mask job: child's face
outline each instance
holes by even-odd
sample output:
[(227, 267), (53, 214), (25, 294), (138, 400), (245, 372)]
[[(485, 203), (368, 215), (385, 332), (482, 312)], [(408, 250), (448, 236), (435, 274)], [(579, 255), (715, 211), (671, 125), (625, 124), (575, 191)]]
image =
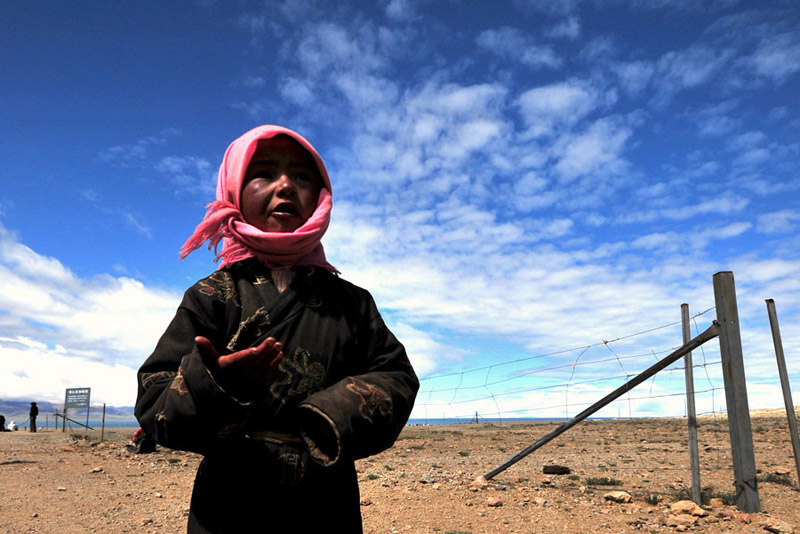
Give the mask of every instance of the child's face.
[(247, 169), (240, 202), (243, 216), (248, 223), (266, 232), (292, 232), (304, 224), (316, 209), (321, 180), (318, 175), (318, 169), (312, 157), (297, 141), (286, 135), (279, 135), (269, 139), (260, 140)]

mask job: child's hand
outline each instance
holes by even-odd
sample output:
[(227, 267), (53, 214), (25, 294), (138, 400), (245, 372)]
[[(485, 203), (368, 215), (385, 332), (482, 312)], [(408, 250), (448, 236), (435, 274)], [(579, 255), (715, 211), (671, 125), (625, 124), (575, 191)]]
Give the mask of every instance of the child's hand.
[(227, 392), (237, 395), (242, 395), (248, 399), (255, 398), (262, 389), (267, 380), (277, 367), (283, 357), (282, 344), (272, 337), (268, 337), (257, 346), (221, 356), (207, 338), (198, 335), (195, 341), (201, 356), (214, 377)]

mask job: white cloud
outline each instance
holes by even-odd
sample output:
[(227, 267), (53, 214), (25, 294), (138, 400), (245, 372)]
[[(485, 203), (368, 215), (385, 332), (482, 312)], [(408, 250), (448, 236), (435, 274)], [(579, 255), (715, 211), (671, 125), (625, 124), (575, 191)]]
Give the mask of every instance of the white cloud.
[(562, 37), (571, 39), (575, 39), (580, 36), (581, 26), (577, 17), (571, 16), (548, 31), (548, 35), (551, 37)]
[[(551, 47), (538, 44), (518, 30), (509, 26), (497, 29), (487, 30), (478, 35), (476, 42), (480, 47), (489, 51), (500, 57), (510, 60), (519, 62), (533, 68), (557, 68), (562, 64), (562, 60)], [(564, 26), (563, 32), (577, 32), (578, 28)]]
[(621, 156), (627, 141), (632, 135), (632, 130), (627, 126), (611, 119), (600, 119), (589, 126), (587, 130), (579, 134), (562, 137), (553, 148), (558, 160), (554, 168), (564, 181), (569, 181), (586, 174), (600, 175), (620, 173), (626, 165)]
[(242, 87), (249, 89), (258, 89), (262, 88), (266, 86), (266, 80), (261, 76), (250, 75), (244, 78), (239, 82)]
[(587, 83), (574, 81), (549, 85), (530, 89), (522, 93), (517, 100), (518, 105), (523, 118), (528, 125), (530, 134), (534, 136), (552, 135), (553, 131), (573, 125), (586, 116), (601, 104), (601, 98), (598, 92)]
[(795, 31), (776, 35), (768, 35), (763, 38), (754, 52), (745, 61), (748, 65), (757, 75), (768, 78), (777, 83), (783, 83), (786, 79), (800, 70), (800, 32)]
[(717, 197), (694, 204), (688, 204), (666, 208), (627, 213), (619, 217), (617, 221), (629, 223), (653, 221), (658, 219), (677, 220), (686, 220), (701, 215), (718, 214), (727, 215), (741, 212), (751, 202), (747, 198), (728, 192)]
[(635, 61), (624, 63), (617, 63), (611, 68), (617, 76), (623, 89), (629, 94), (638, 95), (642, 93), (649, 85), (653, 79), (655, 71), (655, 67), (652, 62), (644, 61)]
[(760, 131), (751, 131), (736, 136), (730, 139), (727, 144), (727, 149), (731, 151), (738, 152), (755, 149), (766, 143), (766, 135)]
[(132, 144), (120, 145), (116, 145), (108, 148), (97, 154), (98, 158), (104, 162), (114, 165), (125, 167), (136, 164), (140, 164), (150, 156), (154, 148), (165, 145), (171, 137), (180, 136), (180, 131), (172, 128), (167, 128), (157, 134), (144, 137)]
[(152, 232), (149, 226), (144, 223), (140, 220), (141, 216), (137, 214), (129, 212), (125, 212), (120, 214), (127, 225), (131, 227), (143, 235), (148, 238), (152, 238)]
[(734, 53), (728, 49), (717, 49), (704, 44), (697, 44), (683, 50), (665, 53), (657, 62), (656, 77), (660, 82), (655, 86), (658, 91), (655, 103), (662, 106), (676, 92), (701, 86), (706, 84), (717, 78), (729, 64)]
[(303, 69), (311, 75), (318, 75), (331, 68), (345, 67), (349, 70), (356, 70), (362, 73), (370, 72), (384, 65), (385, 59), (375, 50), (379, 43), (371, 28), (362, 28), (360, 32), (354, 35), (342, 26), (327, 22), (313, 26), (307, 27), (305, 36), (297, 48), (297, 56)]
[(204, 158), (189, 156), (180, 157), (174, 156), (168, 156), (161, 159), (155, 166), (156, 170), (170, 176), (170, 180), (179, 192), (184, 191), (204, 196), (211, 196), (215, 193), (216, 174), (210, 162)]
[(37, 254), (17, 241), (16, 237), (0, 227), (0, 313), (9, 314), (17, 320), (7, 328), (0, 327), (0, 336), (15, 338), (22, 335), (32, 338), (47, 339), (64, 347), (65, 354), (113, 365), (119, 364), (130, 365), (141, 363), (150, 352), (173, 315), (180, 299), (179, 295), (147, 288), (140, 282), (127, 278), (100, 277), (92, 279), (81, 279), (55, 259)]
[(391, 19), (401, 21), (406, 21), (412, 18), (415, 13), (413, 4), (407, 0), (389, 0), (386, 6), (386, 14)]
[(430, 374), (436, 369), (444, 365), (451, 364), (464, 356), (463, 349), (436, 341), (431, 334), (403, 322), (389, 325), (391, 330), (397, 338), (401, 340), (408, 354), (412, 364), (418, 376), (425, 376)]
[(634, 248), (639, 248), (658, 252), (662, 254), (672, 254), (684, 252), (688, 249), (699, 249), (723, 239), (738, 237), (752, 227), (751, 223), (741, 222), (727, 224), (726, 226), (687, 232), (661, 232), (644, 235), (635, 239), (630, 245)]
[(65, 389), (77, 387), (91, 387), (91, 406), (104, 403), (114, 406), (132, 406), (136, 396), (136, 369), (126, 365), (112, 363), (114, 360), (102, 361), (91, 360), (81, 356), (70, 355), (68, 350), (59, 346), (51, 348), (27, 338), (21, 337), (12, 338), (0, 336), (0, 380), (3, 384), (3, 396), (7, 399), (17, 398), (42, 400), (57, 403), (63, 402)]
[(727, 100), (720, 103), (702, 108), (699, 113), (693, 114), (693, 118), (697, 123), (699, 127), (699, 134), (706, 136), (719, 136), (731, 133), (737, 129), (741, 123), (741, 119), (737, 117), (735, 113), (740, 104), (737, 100)]
[(758, 224), (757, 228), (760, 233), (788, 233), (794, 231), (796, 225), (796, 221), (800, 221), (800, 211), (789, 209), (761, 214), (758, 218)]

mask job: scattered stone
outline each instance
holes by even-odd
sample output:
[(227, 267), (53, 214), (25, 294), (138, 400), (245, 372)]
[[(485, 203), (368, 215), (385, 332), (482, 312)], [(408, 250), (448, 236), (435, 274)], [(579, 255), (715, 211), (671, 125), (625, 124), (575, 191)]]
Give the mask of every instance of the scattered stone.
[(777, 534), (794, 534), (794, 528), (787, 523), (776, 518), (768, 518), (763, 521), (762, 525), (765, 530), (772, 533)]
[(470, 489), (473, 491), (477, 491), (484, 488), (488, 486), (488, 482), (483, 476), (479, 476), (471, 482)]
[(98, 466), (90, 470), (90, 474), (101, 473), (104, 471), (103, 467)]
[(639, 504), (633, 503), (625, 503), (622, 508), (623, 513), (627, 514), (628, 515), (632, 515), (639, 512), (641, 508)]
[(58, 486), (57, 491), (65, 491), (68, 489), (65, 487), (59, 487)]
[(429, 475), (426, 475), (419, 479), (419, 482), (425, 484), (432, 484), (436, 482), (436, 479)]
[(627, 503), (632, 502), (632, 496), (628, 493), (624, 491), (612, 491), (604, 494), (604, 500), (611, 501), (617, 503)]
[(367, 498), (360, 500), (360, 503), (363, 508), (364, 507), (369, 506), (373, 504), (371, 500)]
[(543, 468), (543, 474), (562, 475), (567, 475), (571, 473), (571, 469), (569, 467), (560, 465), (544, 465)]
[(676, 515), (669, 515), (666, 520), (667, 526), (674, 527), (687, 527), (693, 525), (697, 522), (698, 518), (694, 516), (687, 514), (678, 514)]
[(33, 513), (31, 517), (34, 518), (38, 518), (39, 514), (37, 513)]
[(772, 474), (779, 476), (786, 476), (790, 475), (792, 471), (788, 468), (784, 466), (775, 466), (772, 470)]
[(487, 505), (491, 507), (499, 507), (503, 505), (503, 504), (502, 500), (496, 497), (489, 497), (487, 500)]
[(163, 498), (163, 494), (157, 492), (156, 494), (155, 492), (155, 497), (158, 498)]
[(671, 513), (677, 515), (690, 515), (698, 517), (704, 517), (708, 515), (708, 512), (704, 510), (691, 500), (682, 500), (671, 504), (670, 509)]
[(738, 516), (738, 520), (742, 523), (746, 524), (750, 524), (752, 522), (752, 518), (751, 514), (745, 513), (742, 514)]
[(720, 498), (711, 498), (709, 501), (709, 507), (713, 509), (718, 509), (723, 507), (724, 503), (722, 499)]
[(728, 510), (723, 510), (717, 513), (717, 517), (724, 521), (728, 521), (732, 520), (735, 516), (736, 515), (732, 512)]

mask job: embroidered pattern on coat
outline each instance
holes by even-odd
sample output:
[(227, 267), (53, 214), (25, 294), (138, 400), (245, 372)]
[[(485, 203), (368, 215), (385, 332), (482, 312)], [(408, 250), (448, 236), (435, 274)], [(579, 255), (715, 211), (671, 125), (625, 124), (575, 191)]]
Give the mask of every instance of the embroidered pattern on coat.
[(311, 354), (299, 346), (290, 357), (284, 357), (278, 368), (278, 374), (285, 375), (271, 385), (270, 391), (273, 396), (283, 404), (287, 403), (291, 397), (305, 397), (311, 393), (321, 390), (326, 378), (326, 368), (321, 364), (313, 360)]
[(391, 398), (387, 392), (378, 386), (368, 383), (358, 378), (350, 377), (350, 383), (345, 386), (347, 390), (361, 397), (359, 409), (362, 416), (371, 423), (376, 415), (382, 419), (390, 418), (392, 413), (392, 402)]
[(199, 292), (204, 295), (211, 297), (216, 296), (220, 301), (226, 302), (231, 299), (236, 306), (241, 306), (238, 297), (233, 280), (229, 273), (222, 271), (217, 271), (211, 275), (206, 279), (199, 282), (200, 287)]
[(182, 367), (179, 367), (177, 374), (172, 381), (170, 388), (177, 391), (180, 396), (182, 396), (188, 393), (188, 389), (185, 382), (182, 372), (183, 371)]
[(257, 275), (254, 280), (253, 285), (259, 285), (270, 284), (271, 282), (272, 281), (268, 278), (262, 275)]
[(154, 384), (162, 381), (173, 380), (177, 373), (173, 371), (159, 371), (161, 372), (149, 373), (143, 373), (141, 376), (142, 387), (146, 390)]
[(265, 307), (260, 307), (250, 316), (241, 321), (236, 333), (232, 337), (226, 347), (228, 350), (235, 351), (238, 344), (241, 338), (242, 343), (248, 345), (262, 334), (262, 329), (270, 324), (270, 320), (268, 312)]

